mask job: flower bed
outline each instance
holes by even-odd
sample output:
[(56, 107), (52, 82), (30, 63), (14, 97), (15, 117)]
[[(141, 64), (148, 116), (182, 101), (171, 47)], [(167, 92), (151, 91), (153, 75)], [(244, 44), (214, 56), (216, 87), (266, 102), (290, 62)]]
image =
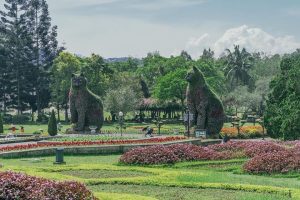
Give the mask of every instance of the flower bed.
[(148, 147), (136, 148), (122, 155), (120, 159), (120, 163), (131, 164), (147, 164), (145, 165), (154, 164), (172, 164), (181, 161), (204, 160), (215, 160), (226, 159), (230, 158), (231, 155), (218, 152), (208, 148), (209, 147), (204, 147), (188, 144), (174, 144), (169, 146), (157, 145)]
[(35, 144), (23, 144), (11, 146), (6, 146), (0, 147), (0, 152), (4, 152), (20, 150), (49, 147), (66, 146), (81, 146), (102, 145), (110, 145), (131, 144), (137, 144), (158, 143), (169, 142), (174, 141), (181, 140), (185, 139), (185, 137), (181, 137), (177, 137), (154, 138), (147, 139), (131, 140), (118, 140), (98, 141), (76, 141), (56, 142), (47, 142)]
[(238, 131), (236, 127), (223, 127), (221, 130), (221, 135), (227, 136), (231, 138), (245, 138), (243, 139), (252, 138), (262, 137), (263, 135), (263, 128), (260, 126), (242, 126), (240, 129), (240, 135), (238, 135)]
[(217, 144), (204, 147), (187, 144), (177, 144), (166, 146), (160, 145), (134, 149), (122, 155), (119, 161), (126, 164), (171, 164), (182, 161), (213, 160), (223, 160), (244, 157), (252, 158), (246, 162), (243, 168), (245, 172), (254, 173), (280, 173), (300, 170), (300, 143), (299, 141), (291, 143), (266, 141), (238, 141), (236, 142), (230, 142), (223, 144)]
[(48, 199), (55, 200), (97, 200), (89, 190), (83, 184), (76, 182), (57, 182), (41, 178), (34, 177), (19, 173), (9, 172), (0, 172), (0, 199), (8, 200), (11, 199), (34, 200)]

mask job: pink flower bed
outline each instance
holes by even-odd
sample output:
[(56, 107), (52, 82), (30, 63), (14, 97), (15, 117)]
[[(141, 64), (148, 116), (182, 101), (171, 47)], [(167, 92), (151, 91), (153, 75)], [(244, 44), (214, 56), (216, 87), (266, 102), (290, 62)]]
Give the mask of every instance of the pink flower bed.
[(203, 147), (194, 145), (186, 144), (175, 144), (173, 145), (165, 146), (161, 145), (139, 148), (132, 149), (121, 156), (120, 161), (121, 163), (132, 164), (147, 164), (145, 165), (154, 164), (172, 164), (176, 162), (182, 161), (203, 160), (214, 160), (227, 159), (231, 156), (213, 150), (207, 147)]
[(74, 141), (54, 142), (47, 142), (35, 144), (23, 144), (11, 146), (6, 146), (0, 147), (0, 152), (6, 152), (11, 151), (22, 150), (40, 148), (50, 147), (65, 146), (81, 146), (102, 145), (110, 145), (131, 144), (136, 144), (155, 143), (159, 143), (175, 141), (182, 140), (186, 138), (184, 137), (177, 136), (175, 137), (155, 138), (146, 139), (132, 140), (120, 140), (100, 141)]
[(19, 199), (22, 200), (98, 200), (93, 195), (83, 184), (76, 182), (57, 182), (41, 178), (34, 177), (19, 173), (9, 172), (0, 172), (0, 199), (7, 200)]
[(177, 144), (166, 146), (160, 145), (134, 149), (122, 155), (120, 159), (120, 163), (131, 164), (171, 164), (182, 161), (213, 160), (221, 160), (242, 157), (246, 157), (251, 158), (243, 166), (244, 171), (251, 173), (280, 173), (300, 170), (300, 142), (298, 141), (291, 143), (264, 141), (238, 141), (236, 142), (230, 142), (223, 144), (209, 145), (208, 147), (204, 147), (187, 144)]
[(255, 156), (245, 163), (243, 167), (244, 170), (250, 173), (285, 173), (291, 171), (295, 171), (300, 170), (300, 156), (299, 152), (295, 152), (291, 150), (281, 150), (283, 151), (273, 152), (263, 153)]

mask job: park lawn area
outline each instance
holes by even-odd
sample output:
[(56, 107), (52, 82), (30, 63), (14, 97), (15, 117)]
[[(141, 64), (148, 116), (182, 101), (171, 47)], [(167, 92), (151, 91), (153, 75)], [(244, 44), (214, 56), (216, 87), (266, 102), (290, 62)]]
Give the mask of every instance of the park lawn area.
[(273, 175), (252, 175), (243, 173), (241, 168), (246, 159), (241, 159), (222, 161), (203, 161), (178, 163), (174, 165), (146, 166), (127, 166), (118, 164), (119, 155), (97, 156), (65, 156), (66, 165), (53, 165), (54, 156), (49, 157), (31, 158), (7, 159), (0, 159), (0, 163), (4, 166), (1, 170), (10, 170), (24, 172), (28, 174), (58, 180), (76, 180), (84, 183), (93, 191), (95, 195), (104, 200), (128, 199), (139, 199), (152, 200), (157, 199), (170, 200), (177, 199), (183, 200), (187, 199), (192, 200), (217, 200), (221, 199), (230, 200), (252, 200), (256, 199), (265, 200), (292, 200), (300, 199), (300, 173)]

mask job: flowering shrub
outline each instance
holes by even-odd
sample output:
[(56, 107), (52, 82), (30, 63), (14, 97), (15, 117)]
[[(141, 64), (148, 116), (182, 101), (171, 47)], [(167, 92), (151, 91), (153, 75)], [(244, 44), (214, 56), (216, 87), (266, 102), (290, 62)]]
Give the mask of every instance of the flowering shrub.
[(121, 156), (120, 161), (121, 163), (132, 164), (172, 164), (176, 162), (182, 161), (203, 160), (215, 160), (226, 159), (231, 158), (230, 154), (226, 154), (215, 151), (207, 147), (202, 147), (194, 145), (188, 144), (175, 144), (167, 146), (159, 145), (140, 148), (136, 148), (132, 150), (127, 152)]
[(121, 156), (120, 161), (121, 163), (132, 164), (172, 164), (179, 161), (179, 159), (168, 147), (161, 145), (155, 145), (153, 146), (140, 148), (136, 148), (132, 150), (127, 152)]
[(242, 126), (240, 129), (240, 135), (238, 135), (238, 131), (236, 127), (223, 127), (221, 130), (221, 135), (227, 136), (231, 138), (251, 138), (262, 137), (263, 135), (263, 128), (260, 126)]
[(98, 200), (93, 195), (83, 184), (76, 182), (57, 182), (40, 178), (25, 175), (25, 174), (10, 172), (0, 172), (0, 199), (7, 200), (19, 199), (26, 200), (39, 200), (43, 199), (59, 200)]
[(175, 137), (155, 138), (146, 139), (132, 140), (112, 140), (102, 141), (104, 140), (98, 141), (77, 141), (51, 142), (41, 142), (37, 144), (23, 144), (11, 146), (4, 146), (0, 147), (0, 152), (4, 152), (20, 150), (49, 147), (66, 146), (80, 146), (101, 145), (108, 145), (129, 144), (134, 144), (155, 143), (160, 143), (174, 141), (185, 139), (185, 137), (182, 137), (179, 136)]
[(283, 173), (291, 171), (300, 170), (300, 154), (289, 150), (281, 150), (283, 151), (273, 152), (263, 153), (255, 156), (251, 159), (245, 163), (243, 167), (245, 171), (252, 173), (273, 173), (277, 172)]
[(249, 144), (251, 145), (246, 146), (245, 151), (246, 156), (251, 157), (253, 157), (261, 154), (268, 153), (275, 153), (280, 152), (286, 150), (286, 148), (285, 147), (280, 145), (273, 142), (256, 142), (254, 143)]

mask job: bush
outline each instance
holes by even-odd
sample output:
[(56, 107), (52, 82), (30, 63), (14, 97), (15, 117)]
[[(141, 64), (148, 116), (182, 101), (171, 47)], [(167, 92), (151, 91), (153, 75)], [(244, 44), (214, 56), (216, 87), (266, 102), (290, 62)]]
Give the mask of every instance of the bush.
[(52, 110), (51, 116), (48, 123), (48, 133), (50, 136), (54, 136), (57, 135), (57, 123), (54, 110)]
[(211, 149), (207, 147), (203, 147), (189, 144), (175, 144), (167, 146), (160, 145), (152, 146), (141, 148), (137, 148), (127, 152), (121, 156), (120, 161), (121, 163), (130, 164), (173, 164), (176, 162), (185, 161), (208, 160), (217, 160), (233, 158), (231, 154), (227, 152), (218, 152)]
[(121, 163), (132, 164), (143, 164), (147, 165), (152, 164), (174, 164), (174, 163), (179, 161), (180, 160), (170, 149), (165, 146), (161, 145), (153, 145), (155, 146), (151, 146), (142, 148), (136, 148), (127, 152), (120, 157), (120, 161)]
[(263, 153), (258, 155), (257, 155), (248, 161), (247, 161), (243, 167), (245, 171), (252, 173), (284, 173), (297, 170), (300, 170), (300, 156), (299, 152), (295, 152), (286, 150), (281, 150), (283, 151)]
[(4, 133), (3, 120), (3, 118), (1, 114), (0, 115), (0, 133)]
[(245, 151), (246, 156), (251, 157), (252, 157), (266, 153), (275, 153), (280, 152), (286, 150), (286, 148), (280, 145), (273, 142), (266, 142), (262, 141), (264, 142), (259, 142), (251, 143), (251, 144), (246, 146)]
[(47, 123), (49, 120), (49, 116), (43, 113), (42, 113), (38, 115), (36, 121), (36, 122), (43, 123)]
[(229, 137), (230, 138), (241, 138), (245, 139), (252, 138), (262, 137), (263, 135), (263, 128), (260, 126), (242, 126), (240, 129), (240, 135), (238, 135), (238, 131), (236, 127), (223, 127), (221, 130), (221, 135), (225, 136), (225, 135)]
[(12, 119), (12, 123), (15, 124), (23, 124), (28, 122), (32, 119), (31, 118), (29, 114), (20, 114), (18, 115), (13, 115), (11, 121)]
[(96, 200), (92, 193), (82, 184), (77, 182), (57, 182), (31, 176), (28, 176), (24, 174), (11, 172), (0, 172), (0, 199), (7, 200), (13, 199), (32, 200), (50, 199), (53, 200)]

